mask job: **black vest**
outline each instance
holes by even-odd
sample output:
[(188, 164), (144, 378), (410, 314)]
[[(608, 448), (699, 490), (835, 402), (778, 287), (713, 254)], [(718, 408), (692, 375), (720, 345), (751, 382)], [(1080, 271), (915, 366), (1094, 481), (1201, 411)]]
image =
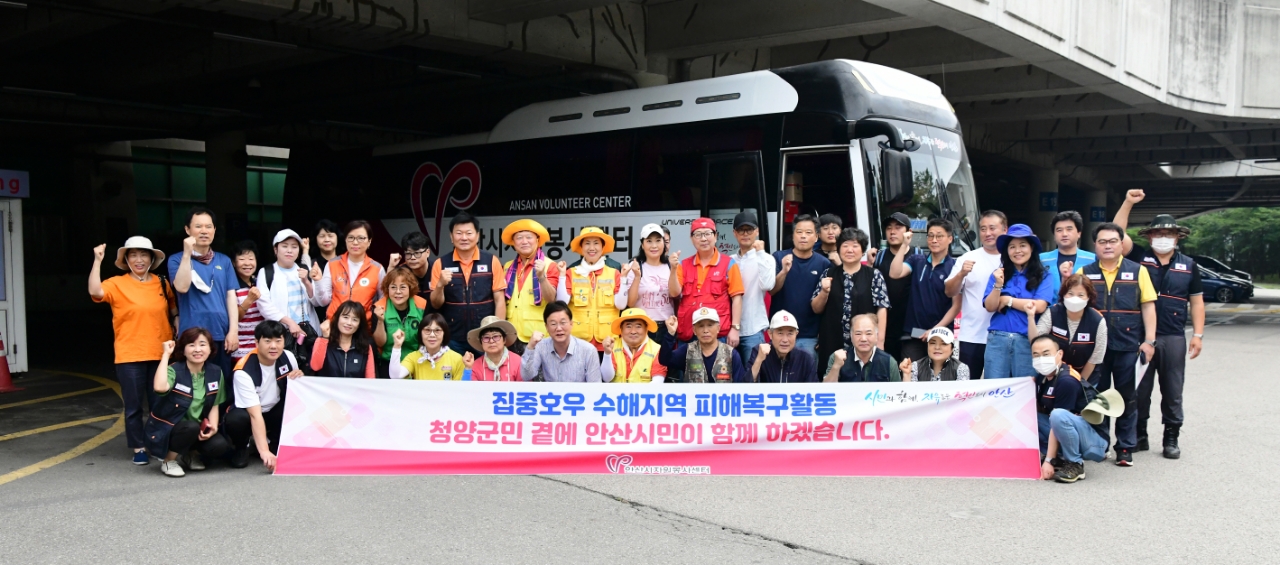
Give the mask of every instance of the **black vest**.
[(870, 362), (863, 368), (856, 355), (855, 349), (846, 350), (846, 360), (839, 373), (838, 382), (890, 382), (891, 367), (895, 364), (892, 356), (880, 349), (876, 349)]
[(328, 341), (322, 368), (318, 372), (318, 376), (349, 378), (365, 378), (367, 365), (372, 351), (367, 349), (363, 353), (355, 350), (345, 351), (340, 348), (336, 339)]
[(1162, 270), (1158, 258), (1151, 254), (1144, 257), (1142, 264), (1146, 269), (1158, 294), (1157, 303), (1157, 335), (1183, 335), (1188, 320), (1190, 291), (1190, 286), (1196, 267), (1194, 260), (1175, 251), (1170, 259), (1169, 267), (1162, 277)]
[(1139, 279), (1142, 266), (1128, 259), (1122, 259), (1116, 277), (1109, 292), (1099, 262), (1092, 263), (1081, 270), (1094, 286), (1098, 298), (1091, 305), (1103, 315), (1107, 321), (1108, 331), (1108, 349), (1118, 351), (1137, 351), (1144, 339), (1144, 325), (1141, 313)]
[[(844, 347), (844, 332), (849, 329), (844, 326), (842, 319), (844, 300), (844, 272), (842, 266), (832, 266), (824, 276), (831, 277), (831, 289), (820, 322), (817, 348), (819, 355), (819, 365), (824, 367), (831, 354)], [(877, 312), (873, 302), (872, 284), (875, 270), (864, 265), (853, 277), (852, 316)]]
[[(298, 368), (291, 364), (287, 355), (282, 352), (281, 356), (277, 359), (274, 367), (275, 373), (274, 378), (279, 390), (280, 400), (271, 410), (282, 409), (285, 401), (288, 382), (287, 375)], [(264, 376), (257, 353), (249, 355), (242, 369), (252, 379), (255, 389), (261, 387)]]
[(469, 282), (465, 279), (460, 262), (455, 261), (453, 253), (441, 256), (439, 260), (443, 271), (452, 276), (444, 290), (444, 303), (439, 312), (446, 318), (452, 339), (465, 342), (466, 332), (479, 326), (480, 322), (484, 317), (495, 314), (492, 267), (494, 259), (491, 254), (481, 251), (478, 258), (473, 263)]
[(1058, 344), (1060, 349), (1063, 350), (1065, 363), (1080, 372), (1093, 354), (1099, 325), (1103, 318), (1102, 314), (1091, 307), (1086, 307), (1074, 335), (1069, 335), (1068, 312), (1061, 302), (1050, 307), (1050, 335)]
[[(926, 356), (913, 361), (918, 372), (917, 377), (920, 382), (928, 382), (932, 380), (932, 359)], [(954, 358), (948, 358), (943, 367), (940, 376), (940, 381), (956, 381), (960, 362)], [(904, 382), (910, 375), (902, 375)]]
[[(150, 413), (144, 428), (146, 448), (151, 455), (163, 459), (169, 451), (169, 440), (173, 427), (184, 418), (192, 402), (192, 387), (193, 377), (184, 361), (172, 365), (175, 371), (175, 382), (173, 387), (166, 393), (158, 398)], [(220, 366), (207, 362), (204, 366), (205, 376), (205, 395), (200, 420), (204, 420), (217, 404), (217, 396), (222, 378)]]

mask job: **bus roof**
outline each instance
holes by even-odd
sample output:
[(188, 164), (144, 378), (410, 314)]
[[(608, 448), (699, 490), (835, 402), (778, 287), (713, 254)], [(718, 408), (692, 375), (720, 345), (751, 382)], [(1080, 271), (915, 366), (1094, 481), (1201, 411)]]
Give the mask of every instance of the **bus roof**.
[(374, 148), (375, 156), (409, 153), (446, 148), (629, 129), (741, 117), (796, 112), (832, 113), (850, 121), (872, 116), (904, 119), (950, 129), (959, 129), (954, 111), (936, 84), (903, 71), (861, 61), (831, 60), (796, 66), (596, 95), (530, 104), (505, 116), (492, 131)]

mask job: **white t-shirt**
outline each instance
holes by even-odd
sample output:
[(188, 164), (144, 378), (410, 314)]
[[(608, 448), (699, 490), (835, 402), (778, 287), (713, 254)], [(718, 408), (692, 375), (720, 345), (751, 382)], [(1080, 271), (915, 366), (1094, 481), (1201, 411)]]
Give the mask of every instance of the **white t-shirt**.
[[(275, 364), (269, 365), (261, 365), (263, 376), (261, 386), (255, 388), (251, 376), (243, 370), (234, 371), (233, 384), (235, 392), (235, 403), (237, 408), (246, 408), (254, 406), (260, 406), (263, 413), (269, 411), (280, 402), (280, 391), (276, 379)], [(297, 367), (297, 361), (293, 354), (287, 350), (282, 353), (287, 357), (292, 366)]]
[(983, 304), (986, 285), (995, 269), (1001, 265), (1001, 254), (991, 254), (981, 247), (966, 253), (956, 260), (948, 280), (958, 275), (962, 269), (965, 261), (971, 260), (975, 263), (973, 268), (962, 283), (962, 314), (958, 339), (964, 342), (986, 344), (988, 329), (992, 313), (987, 311)]

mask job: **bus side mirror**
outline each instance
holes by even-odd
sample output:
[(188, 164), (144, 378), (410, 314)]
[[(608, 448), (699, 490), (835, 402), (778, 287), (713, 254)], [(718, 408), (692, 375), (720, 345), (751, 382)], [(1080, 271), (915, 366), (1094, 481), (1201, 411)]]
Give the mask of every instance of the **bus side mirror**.
[(906, 205), (911, 202), (914, 193), (912, 168), (910, 158), (906, 151), (900, 151), (885, 147), (881, 152), (881, 171), (883, 194), (886, 206), (890, 207)]

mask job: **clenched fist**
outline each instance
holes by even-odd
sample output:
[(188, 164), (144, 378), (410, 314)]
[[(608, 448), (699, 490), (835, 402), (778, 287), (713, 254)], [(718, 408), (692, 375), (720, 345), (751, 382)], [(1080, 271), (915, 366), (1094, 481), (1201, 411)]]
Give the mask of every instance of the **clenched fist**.
[(468, 370), (472, 369), (475, 361), (475, 356), (469, 351), (463, 355), (463, 362), (464, 368)]
[(389, 260), (387, 268), (388, 271), (392, 270), (400, 263), (401, 259), (401, 254), (397, 253), (393, 253), (389, 255)]
[(1004, 282), (1004, 268), (997, 268), (993, 273), (994, 278), (996, 286), (1003, 286)]
[(405, 339), (405, 334), (403, 330), (398, 330), (392, 335), (394, 347), (399, 347), (403, 346)]
[(966, 260), (962, 265), (961, 271), (961, 276), (965, 276), (972, 271), (976, 264), (974, 260)]
[(95, 261), (102, 261), (105, 256), (106, 243), (103, 243), (93, 248), (93, 252)]
[(847, 354), (844, 349), (836, 350), (832, 355), (834, 359), (834, 366), (842, 366), (846, 362)]
[(261, 296), (261, 292), (258, 287), (254, 286), (249, 289), (244, 302), (246, 305), (251, 304), (257, 301)]
[(1066, 261), (1059, 265), (1060, 276), (1064, 279), (1069, 277), (1072, 275), (1073, 267), (1073, 261)]
[(162, 343), (162, 350), (164, 355), (171, 355), (174, 351), (176, 347), (176, 342), (172, 340), (169, 340)]
[(911, 379), (912, 360), (908, 358), (904, 358), (900, 364), (899, 367), (901, 373), (902, 379), (905, 382)]
[(793, 265), (794, 255), (790, 254), (786, 254), (781, 260), (782, 272), (787, 273)]
[(759, 360), (766, 356), (771, 352), (771, 345), (767, 343), (762, 343), (758, 346), (759, 352)]
[(821, 292), (825, 293), (829, 293), (831, 289), (832, 277), (823, 277), (820, 282), (821, 286)]
[(602, 343), (603, 351), (607, 353), (613, 351), (615, 343), (615, 338), (611, 336), (606, 337)]
[(1137, 204), (1144, 200), (1145, 196), (1145, 193), (1143, 189), (1129, 189), (1126, 194), (1125, 201), (1131, 204)]
[(676, 334), (679, 326), (679, 322), (677, 316), (670, 316), (665, 322), (669, 334), (674, 335)]

